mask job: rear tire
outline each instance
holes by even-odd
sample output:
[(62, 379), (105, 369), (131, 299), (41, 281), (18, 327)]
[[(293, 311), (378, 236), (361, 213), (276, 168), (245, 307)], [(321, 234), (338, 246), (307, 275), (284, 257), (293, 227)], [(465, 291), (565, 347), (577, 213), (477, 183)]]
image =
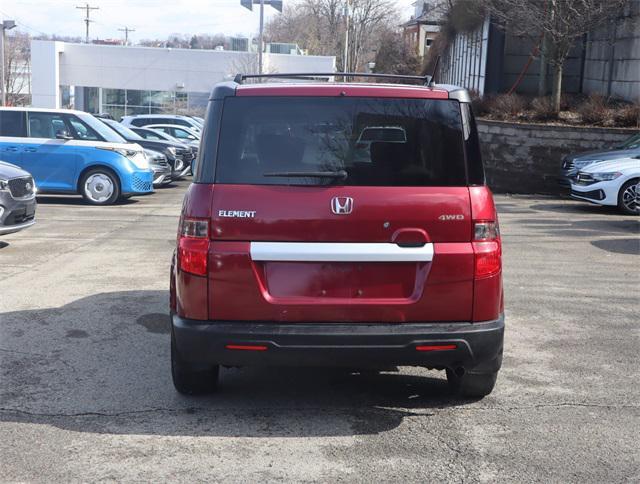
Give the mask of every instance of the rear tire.
[(180, 393), (186, 395), (204, 395), (212, 393), (217, 389), (219, 374), (219, 365), (214, 365), (206, 369), (195, 369), (181, 358), (177, 351), (173, 334), (171, 335), (171, 366), (173, 383), (176, 390)]
[(112, 171), (105, 168), (94, 168), (86, 172), (82, 177), (79, 184), (79, 190), (85, 201), (93, 205), (110, 205), (116, 202), (120, 197), (121, 192), (119, 179)]
[(460, 397), (469, 398), (481, 398), (490, 394), (494, 388), (497, 378), (498, 372), (484, 373), (465, 373), (461, 376), (457, 375), (454, 370), (447, 368), (446, 371), (447, 378), (451, 391)]
[(618, 195), (618, 207), (621, 212), (628, 215), (640, 215), (640, 193), (638, 193), (638, 184), (640, 183), (640, 179), (633, 179), (626, 182), (621, 188)]

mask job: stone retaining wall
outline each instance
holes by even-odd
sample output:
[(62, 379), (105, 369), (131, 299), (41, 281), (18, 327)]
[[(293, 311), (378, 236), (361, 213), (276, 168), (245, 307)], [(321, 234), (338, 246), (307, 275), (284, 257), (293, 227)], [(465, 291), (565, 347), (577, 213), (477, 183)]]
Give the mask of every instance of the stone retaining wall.
[(512, 123), (484, 120), (478, 120), (478, 128), (482, 149), (483, 158), (488, 184), (496, 193), (520, 193), (561, 194), (567, 191), (558, 186), (556, 180), (561, 164), (562, 157), (570, 153), (604, 149), (622, 142), (640, 130), (617, 128), (591, 128)]

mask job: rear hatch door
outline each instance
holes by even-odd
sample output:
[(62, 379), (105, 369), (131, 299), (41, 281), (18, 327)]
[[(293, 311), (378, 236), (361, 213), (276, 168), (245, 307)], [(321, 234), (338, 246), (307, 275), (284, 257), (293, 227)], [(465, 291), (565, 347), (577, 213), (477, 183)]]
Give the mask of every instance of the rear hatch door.
[(209, 287), (209, 318), (216, 320), (299, 322), (366, 322), (467, 321), (471, 319), (473, 287), (473, 255), (470, 243), (471, 225), (469, 194), (466, 184), (459, 104), (455, 101), (435, 100), (348, 98), (252, 98), (228, 98), (225, 104), (212, 205)]

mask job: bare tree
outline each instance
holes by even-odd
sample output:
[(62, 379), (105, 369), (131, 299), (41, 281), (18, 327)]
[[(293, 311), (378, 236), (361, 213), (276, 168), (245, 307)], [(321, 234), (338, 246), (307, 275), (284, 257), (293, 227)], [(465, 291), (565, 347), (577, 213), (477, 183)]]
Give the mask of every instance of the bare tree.
[(422, 67), (415, 51), (403, 37), (401, 32), (394, 29), (389, 29), (380, 34), (380, 45), (376, 54), (375, 61), (375, 72), (395, 74), (412, 75), (417, 75)]
[(7, 41), (5, 45), (5, 91), (7, 94), (7, 101), (8, 105), (12, 106), (28, 104), (30, 100), (30, 38), (27, 33), (17, 32), (7, 37)]
[(380, 34), (387, 31), (390, 26), (397, 22), (398, 16), (393, 2), (386, 0), (352, 0), (351, 5), (352, 11), (352, 15), (350, 23), (349, 50), (350, 52), (348, 60), (347, 71), (358, 71), (362, 64), (367, 61), (366, 56), (370, 56), (372, 52), (376, 50), (379, 45)]
[[(347, 0), (303, 0), (292, 7), (287, 9), (267, 25), (266, 37), (269, 41), (298, 43), (301, 47), (316, 55), (335, 55), (340, 66), (344, 69), (344, 46), (346, 27), (346, 14)], [(354, 71), (361, 70), (364, 64), (373, 59), (378, 48), (381, 34), (397, 23), (399, 17), (396, 10), (396, 3), (392, 0), (349, 0), (351, 14), (348, 51), (349, 55), (347, 70)]]
[[(239, 56), (232, 62), (230, 67), (233, 71), (229, 73), (233, 77), (237, 74), (258, 74), (259, 70), (259, 62), (257, 53), (249, 53)], [(279, 71), (273, 67), (269, 65), (269, 58), (267, 54), (263, 68), (263, 74), (275, 74)], [(262, 82), (255, 80), (248, 80), (247, 83), (258, 82)]]
[[(534, 43), (539, 44), (544, 57), (554, 70), (554, 76), (552, 92), (553, 105), (556, 113), (560, 111), (560, 104), (562, 88), (562, 79), (565, 63), (574, 44), (587, 33), (619, 16), (623, 8), (628, 4), (630, 0), (478, 0), (478, 4), (485, 8), (492, 17), (502, 24), (507, 31), (515, 35), (531, 39)], [(541, 42), (542, 37), (545, 41)]]

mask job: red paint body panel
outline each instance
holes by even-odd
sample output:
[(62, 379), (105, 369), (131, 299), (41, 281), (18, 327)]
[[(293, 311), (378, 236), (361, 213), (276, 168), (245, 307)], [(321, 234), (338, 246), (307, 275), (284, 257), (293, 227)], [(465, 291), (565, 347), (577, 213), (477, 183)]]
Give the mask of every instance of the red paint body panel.
[[(490, 191), (484, 187), (456, 188), (308, 187), (205, 185), (191, 185), (185, 198), (183, 216), (212, 217), (209, 274), (207, 278), (176, 272), (173, 285), (176, 312), (181, 316), (196, 319), (296, 322), (352, 322), (483, 321), (497, 318), (503, 310), (502, 273), (474, 282), (474, 256), (471, 241), (471, 211), (475, 209), (476, 219), (494, 220), (495, 208)], [(307, 263), (253, 262), (249, 253), (251, 241), (397, 242), (434, 241), (434, 255), (432, 263)], [(330, 214), (330, 198), (347, 194), (354, 198), (354, 211), (349, 217)], [(256, 210), (256, 219), (231, 219), (217, 216), (217, 210)], [(438, 215), (458, 211), (464, 215), (464, 220), (438, 221)]]
[(197, 276), (177, 270), (176, 275), (176, 314), (181, 317), (197, 320), (208, 320), (208, 309), (207, 305), (208, 299), (208, 281), (206, 277)]
[(277, 84), (255, 85), (241, 85), (236, 90), (236, 96), (302, 96), (325, 97), (335, 97), (339, 96), (356, 97), (397, 98), (430, 99), (448, 99), (449, 95), (447, 91), (435, 88), (430, 88), (423, 86), (414, 86), (386, 84), (333, 84), (329, 83), (315, 84)]
[(486, 186), (473, 186), (469, 188), (472, 216), (475, 221), (497, 221), (497, 214), (491, 190)]
[(435, 255), (432, 264), (406, 263), (333, 263), (329, 264), (309, 263), (264, 263), (251, 261), (248, 242), (213, 242), (211, 248), (209, 285), (211, 289), (209, 301), (209, 318), (216, 320), (238, 320), (296, 322), (348, 322), (469, 321), (471, 317), (474, 258), (470, 243), (435, 244)]
[[(213, 186), (209, 286), (209, 318), (216, 320), (240, 320), (292, 322), (341, 322), (470, 321), (472, 314), (474, 258), (470, 242), (472, 228), (468, 189), (464, 187), (320, 187), (233, 185)], [(419, 243), (434, 242), (435, 257), (431, 263), (373, 263), (253, 262), (250, 256), (250, 241), (309, 242)], [(334, 215), (331, 210), (331, 199), (337, 196), (348, 196), (354, 199), (353, 213), (347, 215)], [(220, 216), (220, 211), (255, 211), (255, 218), (232, 218)], [(439, 220), (442, 214), (463, 215), (459, 220)]]
[[(433, 242), (469, 242), (472, 229), (468, 187), (318, 187), (254, 185), (216, 185), (213, 189), (213, 214), (211, 233), (213, 240), (270, 241), (348, 242), (391, 242), (397, 231), (411, 229), (422, 232)], [(331, 211), (331, 199), (340, 196), (353, 197), (353, 212), (348, 215), (334, 215)], [(219, 216), (219, 210), (256, 211), (255, 218), (228, 218)], [(465, 217), (461, 220), (438, 220), (442, 214), (459, 214)]]

